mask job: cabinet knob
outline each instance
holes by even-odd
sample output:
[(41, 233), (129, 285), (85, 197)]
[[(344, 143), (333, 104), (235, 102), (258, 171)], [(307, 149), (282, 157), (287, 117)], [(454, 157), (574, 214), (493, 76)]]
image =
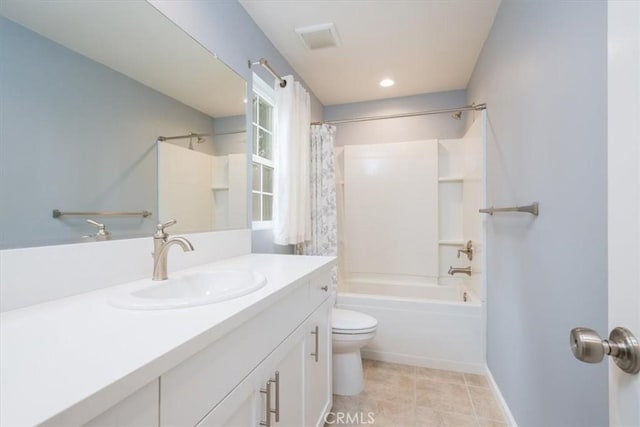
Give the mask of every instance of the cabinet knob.
[(328, 285), (324, 285), (326, 286), (322, 286), (321, 289), (322, 290), (326, 292), (328, 291)]

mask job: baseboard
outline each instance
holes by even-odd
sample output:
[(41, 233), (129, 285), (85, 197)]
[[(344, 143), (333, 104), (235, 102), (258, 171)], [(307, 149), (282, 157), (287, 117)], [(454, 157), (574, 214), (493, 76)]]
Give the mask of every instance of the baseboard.
[(487, 366), (484, 373), (486, 377), (487, 377), (494, 395), (496, 396), (505, 416), (507, 423), (510, 427), (517, 427), (517, 424), (500, 390), (495, 381), (491, 372)]
[(438, 369), (477, 374), (485, 374), (486, 368), (484, 364), (480, 364), (460, 362), (421, 357), (419, 356), (363, 349), (362, 348), (361, 353), (363, 358), (386, 362), (395, 363)]

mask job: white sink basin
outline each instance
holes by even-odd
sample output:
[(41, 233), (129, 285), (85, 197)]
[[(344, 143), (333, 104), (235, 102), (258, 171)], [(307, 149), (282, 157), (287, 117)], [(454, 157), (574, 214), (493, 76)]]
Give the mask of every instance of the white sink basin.
[(134, 291), (116, 294), (110, 299), (110, 303), (116, 307), (137, 310), (153, 310), (182, 308), (210, 304), (237, 298), (253, 292), (263, 287), (267, 281), (265, 276), (257, 272), (234, 270), (210, 270), (187, 273), (180, 275), (176, 275), (164, 281), (157, 281), (147, 280), (150, 285)]

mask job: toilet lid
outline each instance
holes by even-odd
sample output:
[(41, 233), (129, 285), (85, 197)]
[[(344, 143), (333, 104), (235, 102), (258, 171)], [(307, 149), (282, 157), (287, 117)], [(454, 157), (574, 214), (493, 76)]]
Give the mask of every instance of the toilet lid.
[(363, 313), (355, 311), (334, 308), (332, 312), (332, 330), (335, 332), (339, 332), (343, 331), (347, 333), (349, 332), (360, 331), (375, 329), (377, 325), (377, 320), (373, 317)]

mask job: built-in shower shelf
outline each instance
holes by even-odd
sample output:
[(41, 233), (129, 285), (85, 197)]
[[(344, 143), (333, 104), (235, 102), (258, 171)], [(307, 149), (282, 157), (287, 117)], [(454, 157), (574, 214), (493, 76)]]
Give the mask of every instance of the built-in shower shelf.
[(222, 191), (229, 190), (229, 187), (227, 186), (214, 186), (212, 187), (211, 187), (213, 191)]
[(460, 240), (439, 240), (438, 243), (439, 245), (446, 246), (464, 246), (466, 243), (466, 241)]
[(453, 176), (451, 177), (442, 177), (438, 179), (438, 182), (444, 183), (451, 182), (463, 182), (465, 178), (461, 176)]

